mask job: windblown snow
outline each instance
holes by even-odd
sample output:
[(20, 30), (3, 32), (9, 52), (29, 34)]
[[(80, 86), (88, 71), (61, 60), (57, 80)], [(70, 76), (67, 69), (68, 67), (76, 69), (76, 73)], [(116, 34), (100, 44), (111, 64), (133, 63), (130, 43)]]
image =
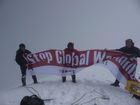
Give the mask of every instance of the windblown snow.
[[(0, 105), (20, 105), (20, 103), (21, 99), (25, 96), (29, 96), (35, 94), (45, 100), (47, 99), (47, 101), (45, 101), (45, 105), (140, 105), (140, 101), (134, 98), (132, 98), (132, 95), (124, 89), (124, 86), (122, 85), (119, 87), (113, 87), (109, 85), (115, 80), (115, 79), (111, 73), (106, 69), (101, 67), (96, 66), (92, 66), (78, 73), (77, 74), (77, 83), (72, 83), (71, 81), (71, 77), (67, 75), (67, 80), (66, 84), (61, 82), (61, 77), (52, 75), (46, 76), (42, 75), (38, 76), (39, 82), (38, 84), (30, 84), (25, 87), (18, 86), (18, 85), (11, 89), (4, 91), (0, 93)], [(27, 82), (31, 82), (33, 81), (29, 81)]]

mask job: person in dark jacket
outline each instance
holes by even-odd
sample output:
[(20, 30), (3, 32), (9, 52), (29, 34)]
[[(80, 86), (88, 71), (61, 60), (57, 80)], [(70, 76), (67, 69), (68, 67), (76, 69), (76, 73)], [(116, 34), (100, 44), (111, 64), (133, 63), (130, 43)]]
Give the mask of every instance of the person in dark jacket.
[[(74, 49), (74, 43), (70, 42), (67, 44), (67, 48), (65, 49), (64, 50), (67, 55), (67, 53), (71, 54), (71, 52), (76, 51), (78, 50)], [(76, 83), (76, 79), (75, 70), (72, 70), (72, 72), (73, 72), (71, 76), (72, 78), (72, 82), (75, 83)], [(62, 82), (66, 82), (66, 79), (65, 72), (63, 73), (62, 71)], [(70, 64), (66, 64), (64, 65), (68, 65)]]
[[(22, 85), (25, 86), (26, 86), (26, 71), (29, 65), (29, 64), (24, 57), (24, 55), (32, 53), (28, 50), (26, 49), (25, 48), (25, 44), (21, 43), (19, 46), (19, 48), (16, 52), (16, 56), (15, 59), (16, 63), (20, 66), (21, 73), (22, 75), (21, 82), (22, 80)], [(37, 80), (36, 75), (32, 75), (32, 76), (34, 83), (38, 83)]]
[[(125, 46), (119, 49), (116, 50), (119, 51), (120, 51), (129, 55), (132, 57), (137, 57), (135, 58), (140, 57), (140, 52), (139, 48), (135, 47), (134, 44), (133, 40), (131, 39), (127, 39), (125, 42)], [(111, 84), (111, 86), (119, 87), (119, 81), (116, 79), (114, 83)]]

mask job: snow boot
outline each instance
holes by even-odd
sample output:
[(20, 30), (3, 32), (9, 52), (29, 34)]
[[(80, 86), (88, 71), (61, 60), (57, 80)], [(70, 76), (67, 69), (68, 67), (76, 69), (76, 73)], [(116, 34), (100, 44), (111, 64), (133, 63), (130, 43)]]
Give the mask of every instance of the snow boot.
[(76, 83), (76, 76), (74, 75), (70, 76), (72, 77), (72, 82), (75, 83)]
[(35, 75), (33, 75), (32, 78), (34, 82), (34, 84), (37, 84), (38, 83), (37, 79)]
[(22, 79), (22, 86), (26, 86), (26, 77), (24, 76), (23, 75), (21, 81)]
[(66, 82), (66, 77), (62, 77), (62, 82)]
[(119, 87), (119, 81), (117, 79), (115, 82), (110, 85), (112, 86)]

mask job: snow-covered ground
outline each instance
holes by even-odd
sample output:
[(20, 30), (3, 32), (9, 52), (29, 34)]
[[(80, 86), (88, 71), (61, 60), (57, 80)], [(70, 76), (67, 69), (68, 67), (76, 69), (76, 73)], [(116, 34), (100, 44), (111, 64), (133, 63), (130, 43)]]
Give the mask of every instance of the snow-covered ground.
[[(0, 105), (20, 105), (20, 102), (23, 97), (28, 95), (29, 96), (33, 94), (39, 95), (42, 99), (53, 99), (53, 100), (45, 102), (45, 105), (140, 105), (140, 101), (134, 98), (133, 99), (131, 94), (129, 94), (125, 89), (124, 91), (124, 86), (122, 85), (119, 87), (113, 87), (109, 85), (115, 80), (115, 79), (111, 73), (107, 69), (97, 66), (92, 66), (82, 71), (77, 74), (77, 83), (72, 83), (71, 81), (71, 77), (69, 76), (68, 75), (66, 84), (61, 82), (61, 77), (52, 75), (47, 76), (41, 75), (38, 77), (40, 82), (39, 84), (30, 84), (25, 87), (18, 86), (18, 85), (11, 89), (11, 88), (0, 93)], [(28, 80), (28, 83), (33, 82)]]

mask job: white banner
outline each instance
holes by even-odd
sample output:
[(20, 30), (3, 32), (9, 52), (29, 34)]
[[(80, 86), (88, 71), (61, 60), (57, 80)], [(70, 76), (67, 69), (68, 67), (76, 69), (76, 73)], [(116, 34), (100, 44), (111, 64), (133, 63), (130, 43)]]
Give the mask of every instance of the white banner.
[[(87, 67), (91, 66), (91, 65), (99, 63), (100, 64), (104, 64), (104, 66), (108, 68), (117, 79), (124, 84), (126, 84), (126, 81), (129, 80), (137, 80), (135, 79), (135, 75), (137, 64), (137, 60), (123, 53), (115, 51), (101, 50), (96, 49), (94, 50), (79, 51), (75, 50), (71, 52), (66, 52), (63, 50), (48, 50), (33, 54), (30, 54), (26, 55), (26, 59), (29, 63), (29, 69), (32, 73), (43, 74), (48, 74), (65, 75), (71, 75), (76, 73)], [(34, 72), (32, 72), (32, 69), (34, 69)]]

